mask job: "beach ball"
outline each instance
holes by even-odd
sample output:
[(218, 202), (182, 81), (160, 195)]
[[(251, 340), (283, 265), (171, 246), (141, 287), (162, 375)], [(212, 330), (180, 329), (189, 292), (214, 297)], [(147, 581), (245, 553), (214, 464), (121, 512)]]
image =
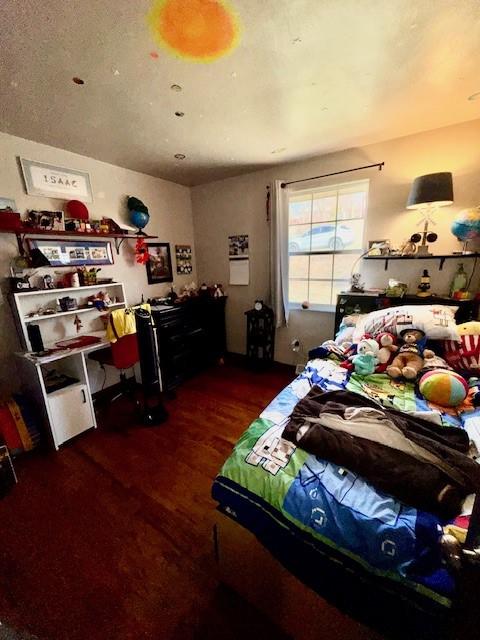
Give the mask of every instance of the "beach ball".
[(460, 212), (452, 224), (451, 231), (459, 240), (463, 241), (472, 240), (480, 237), (480, 206), (467, 209)]
[(423, 375), (419, 383), (419, 389), (421, 394), (429, 401), (444, 407), (453, 407), (461, 404), (466, 397), (468, 392), (468, 384), (460, 375), (453, 371), (447, 370), (434, 370)]

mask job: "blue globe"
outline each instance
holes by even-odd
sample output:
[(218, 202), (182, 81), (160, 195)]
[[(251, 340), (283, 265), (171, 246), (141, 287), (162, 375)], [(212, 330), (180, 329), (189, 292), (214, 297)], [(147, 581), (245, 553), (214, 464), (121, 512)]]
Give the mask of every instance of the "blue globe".
[(452, 224), (451, 231), (459, 240), (465, 241), (480, 238), (480, 207), (474, 207), (460, 212), (459, 214)]
[(132, 224), (140, 230), (146, 226), (149, 221), (150, 216), (149, 213), (135, 210), (130, 211), (130, 217)]

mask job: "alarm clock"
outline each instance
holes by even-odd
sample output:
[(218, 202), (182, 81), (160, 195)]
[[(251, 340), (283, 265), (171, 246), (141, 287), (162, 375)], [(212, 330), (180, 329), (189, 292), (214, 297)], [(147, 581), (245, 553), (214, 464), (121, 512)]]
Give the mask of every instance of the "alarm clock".
[(256, 311), (260, 311), (262, 310), (264, 305), (262, 300), (256, 300), (254, 304), (254, 308)]

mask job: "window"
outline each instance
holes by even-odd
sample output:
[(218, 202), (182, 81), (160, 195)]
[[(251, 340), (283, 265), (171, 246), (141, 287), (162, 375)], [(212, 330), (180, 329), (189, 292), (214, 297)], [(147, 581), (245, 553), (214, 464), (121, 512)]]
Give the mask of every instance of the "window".
[(311, 308), (321, 308), (335, 306), (337, 293), (349, 287), (351, 270), (354, 263), (363, 252), (363, 239), (368, 200), (368, 179), (304, 191), (292, 192), (289, 198), (289, 218), (288, 239), (289, 261), (289, 303), (294, 306), (308, 300)]

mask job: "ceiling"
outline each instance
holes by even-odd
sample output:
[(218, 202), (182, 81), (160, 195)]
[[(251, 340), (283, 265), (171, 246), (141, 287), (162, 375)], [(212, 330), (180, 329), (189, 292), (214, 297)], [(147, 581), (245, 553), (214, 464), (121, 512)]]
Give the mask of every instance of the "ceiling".
[[(480, 117), (480, 101), (467, 98), (480, 90), (480, 5), (478, 0), (232, 0), (242, 28), (237, 48), (218, 59), (201, 63), (180, 58), (163, 48), (153, 39), (146, 18), (152, 2), (145, 0), (2, 0), (0, 8), (0, 130), (186, 185), (193, 185), (309, 156), (406, 135)], [(83, 86), (72, 82), (73, 76), (85, 80)], [(187, 155), (183, 161), (173, 158), (178, 152)], [(171, 90), (171, 84), (181, 85), (182, 91)]]

